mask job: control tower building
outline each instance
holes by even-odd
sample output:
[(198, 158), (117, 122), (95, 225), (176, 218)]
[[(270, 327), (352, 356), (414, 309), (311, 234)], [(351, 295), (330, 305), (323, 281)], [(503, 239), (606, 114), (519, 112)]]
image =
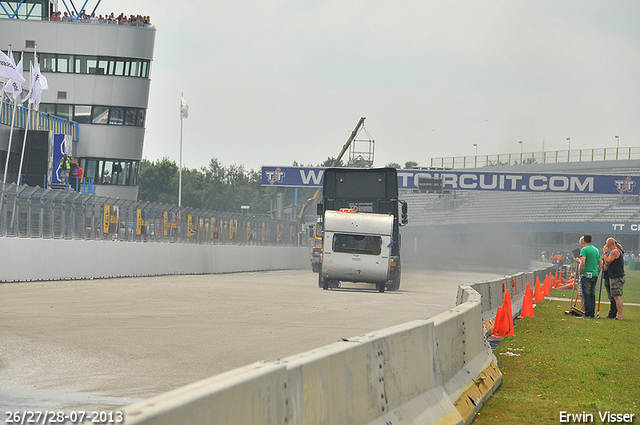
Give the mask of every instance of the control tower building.
[[(29, 80), (29, 62), (37, 51), (42, 74), (47, 78), (49, 89), (43, 92), (39, 111), (78, 123), (78, 138), (73, 143), (72, 156), (78, 160), (84, 171), (84, 178), (93, 178), (96, 195), (135, 200), (138, 194), (138, 178), (143, 149), (150, 84), (150, 74), (156, 30), (145, 17), (122, 20), (111, 20), (107, 2), (84, 0), (83, 9), (78, 10), (71, 0), (16, 0), (0, 2), (0, 47), (6, 52), (10, 44), (18, 62), (20, 51), (24, 52), (25, 79)], [(0, 141), (0, 150), (7, 149), (7, 141)], [(126, 11), (135, 15), (144, 11)]]

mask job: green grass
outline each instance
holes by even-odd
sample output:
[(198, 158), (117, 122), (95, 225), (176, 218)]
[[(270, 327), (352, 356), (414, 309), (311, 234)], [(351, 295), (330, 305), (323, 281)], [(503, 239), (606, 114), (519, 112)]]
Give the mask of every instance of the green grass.
[[(571, 304), (567, 301), (546, 300), (537, 304), (534, 312), (536, 317), (522, 319), (515, 325), (515, 336), (507, 337), (500, 343), (495, 352), (503, 378), (502, 384), (477, 415), (474, 424), (536, 424), (560, 424), (560, 411), (578, 414), (585, 412), (593, 414), (595, 424), (601, 423), (598, 412), (625, 413), (635, 414), (635, 421), (640, 423), (640, 364), (638, 360), (640, 333), (640, 306), (625, 306), (623, 321), (600, 319), (581, 319), (564, 314)], [(510, 352), (521, 356), (505, 356), (500, 353)]]
[[(623, 302), (634, 303), (640, 303), (640, 271), (626, 271), (626, 280), (623, 289)], [(575, 293), (570, 289), (555, 289), (551, 291), (550, 296), (555, 297), (566, 298), (568, 299), (572, 297), (572, 291), (575, 298)], [(605, 308), (605, 316), (608, 311), (607, 306), (608, 301), (606, 291), (603, 285), (601, 299), (601, 316), (602, 314), (603, 305)], [(598, 298), (600, 289), (600, 278), (596, 288), (597, 293), (596, 302)], [(531, 289), (535, 289), (533, 285)]]

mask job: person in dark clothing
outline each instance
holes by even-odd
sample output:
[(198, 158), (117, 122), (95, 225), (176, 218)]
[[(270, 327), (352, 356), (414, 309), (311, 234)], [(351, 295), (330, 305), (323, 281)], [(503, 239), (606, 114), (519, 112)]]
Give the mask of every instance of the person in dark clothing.
[[(604, 318), (611, 319), (615, 319), (617, 316), (617, 309), (616, 302), (611, 294), (609, 273), (608, 270), (608, 266), (605, 264), (603, 268), (602, 277), (607, 294), (610, 304), (610, 309), (608, 315)], [(619, 251), (624, 255), (624, 250), (622, 246), (616, 241), (616, 246)], [(603, 249), (603, 253), (608, 250), (607, 245), (605, 245)]]
[(625, 282), (624, 263), (624, 259), (623, 254), (619, 248), (614, 238), (608, 238), (605, 247), (604, 246), (603, 260), (608, 269), (609, 279), (609, 289), (611, 298), (615, 301), (616, 310), (617, 310), (616, 320), (622, 320), (623, 300), (622, 302), (623, 286)]

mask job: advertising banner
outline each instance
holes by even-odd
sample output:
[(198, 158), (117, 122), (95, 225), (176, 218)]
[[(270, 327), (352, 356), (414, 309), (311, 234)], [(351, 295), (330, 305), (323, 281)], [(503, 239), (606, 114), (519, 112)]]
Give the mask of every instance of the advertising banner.
[(62, 158), (65, 153), (69, 156), (71, 156), (71, 150), (72, 140), (71, 136), (63, 134), (54, 134), (53, 143), (53, 154), (52, 169), (51, 184), (61, 184), (61, 172), (60, 167)]
[[(624, 195), (640, 195), (640, 176), (634, 175), (577, 174), (567, 173), (521, 173), (509, 172), (437, 170), (398, 170), (398, 189), (413, 190), (418, 190), (420, 179), (442, 179), (444, 191), (459, 190), (478, 190), (529, 192), (566, 193), (619, 194)], [(322, 187), (324, 168), (318, 167), (286, 167), (262, 166), (262, 186), (305, 187)]]

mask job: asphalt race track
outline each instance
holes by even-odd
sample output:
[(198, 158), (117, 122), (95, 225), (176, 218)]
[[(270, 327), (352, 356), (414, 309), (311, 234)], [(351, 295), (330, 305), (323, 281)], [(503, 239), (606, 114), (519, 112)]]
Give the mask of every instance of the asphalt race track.
[(90, 409), (113, 409), (228, 370), (261, 360), (271, 361), (361, 334), (417, 319), (427, 318), (453, 307), (458, 285), (497, 277), (508, 273), (414, 270), (404, 267), (400, 291), (379, 294), (372, 285), (344, 283), (342, 288), (325, 291), (317, 287), (317, 275), (308, 270), (90, 280), (12, 283), (0, 284), (0, 410)]

